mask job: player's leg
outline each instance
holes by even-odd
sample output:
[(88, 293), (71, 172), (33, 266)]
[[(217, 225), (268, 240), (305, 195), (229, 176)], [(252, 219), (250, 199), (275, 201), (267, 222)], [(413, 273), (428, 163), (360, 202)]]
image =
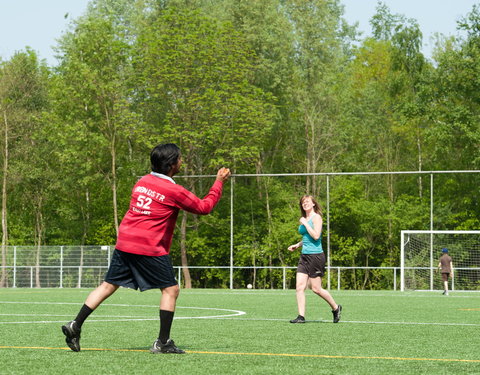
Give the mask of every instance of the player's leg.
[(181, 354), (185, 353), (183, 350), (178, 348), (170, 337), (170, 333), (175, 311), (176, 303), (180, 290), (177, 284), (172, 286), (161, 289), (162, 293), (160, 304), (160, 330), (158, 338), (153, 344), (150, 351), (155, 354), (162, 353)]
[(444, 286), (444, 290), (443, 294), (446, 295), (448, 295), (448, 280), (449, 274), (447, 273), (442, 273), (442, 278)]
[(62, 331), (66, 337), (66, 344), (74, 351), (80, 351), (80, 338), (81, 328), (84, 322), (88, 317), (101, 303), (115, 292), (120, 285), (128, 287), (136, 288), (137, 286), (133, 277), (132, 272), (129, 266), (129, 255), (116, 249), (114, 250), (109, 268), (105, 277), (105, 281), (90, 293), (75, 319), (62, 326)]
[(175, 312), (176, 302), (180, 292), (180, 289), (176, 280), (174, 270), (169, 256), (160, 256), (150, 259), (153, 267), (146, 267), (145, 271), (150, 270), (149, 274), (150, 284), (153, 285), (153, 283), (160, 287), (162, 295), (161, 297), (159, 314), (160, 320), (160, 328), (158, 338), (153, 344), (150, 350), (153, 354), (161, 353), (184, 354), (184, 351), (176, 347), (174, 341), (170, 338), (170, 334)]
[(298, 314), (297, 318), (290, 321), (292, 323), (305, 323), (305, 305), (306, 307), (305, 298), (305, 291), (307, 287), (309, 278), (307, 274), (303, 273), (297, 272), (296, 277), (296, 298), (297, 302)]
[(334, 299), (328, 291), (322, 287), (322, 277), (310, 278), (312, 287), (312, 291), (326, 301), (330, 306), (332, 310), (333, 318), (333, 323), (339, 323), (341, 316), (342, 306), (336, 303)]
[(330, 306), (332, 310), (337, 310), (338, 306), (334, 299), (328, 291), (322, 287), (322, 279), (321, 277), (317, 277), (315, 278), (311, 278), (310, 280), (312, 288), (312, 291), (326, 301)]
[(176, 306), (176, 301), (179, 295), (180, 290), (178, 285), (177, 285), (161, 289), (162, 295), (160, 303), (160, 327), (159, 338), (163, 345), (166, 343), (170, 337), (170, 333), (174, 315)]
[(325, 265), (326, 261), (325, 254), (322, 252), (311, 257), (310, 266), (310, 280), (313, 292), (315, 293), (327, 302), (330, 306), (332, 310), (333, 318), (333, 323), (339, 323), (341, 316), (342, 306), (337, 304), (331, 295), (327, 290), (322, 288), (322, 278), (325, 272)]
[(62, 326), (62, 331), (66, 337), (66, 342), (70, 349), (77, 352), (80, 351), (80, 341), (81, 329), (84, 322), (88, 317), (101, 303), (115, 292), (119, 287), (104, 281), (103, 283), (90, 293), (75, 319)]
[(85, 303), (92, 311), (96, 309), (100, 304), (114, 293), (119, 287), (118, 285), (115, 285), (105, 281), (94, 290), (90, 293), (85, 302)]

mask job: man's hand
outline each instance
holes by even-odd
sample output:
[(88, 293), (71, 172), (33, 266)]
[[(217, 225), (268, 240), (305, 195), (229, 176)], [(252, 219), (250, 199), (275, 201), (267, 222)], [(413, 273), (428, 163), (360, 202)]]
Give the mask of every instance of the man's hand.
[(219, 169), (217, 173), (216, 180), (218, 180), (224, 182), (230, 177), (231, 173), (229, 168), (228, 168), (223, 167)]

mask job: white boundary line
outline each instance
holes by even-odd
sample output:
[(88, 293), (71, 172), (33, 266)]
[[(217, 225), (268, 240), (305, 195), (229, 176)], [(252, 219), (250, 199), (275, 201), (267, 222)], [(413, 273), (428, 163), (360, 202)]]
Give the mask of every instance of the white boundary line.
[[(438, 322), (399, 322), (391, 321), (393, 322), (377, 321), (353, 321), (341, 320), (340, 324), (368, 324), (401, 325), (421, 325), (444, 326), (476, 326), (480, 327), (480, 323), (454, 323), (444, 322), (446, 323)], [(261, 319), (259, 318), (214, 318), (217, 320), (231, 320), (254, 321), (271, 321), (288, 322), (290, 319), (268, 318)], [(322, 319), (318, 320), (310, 320), (306, 319), (306, 324), (311, 323), (331, 323), (333, 320), (326, 320)]]
[[(175, 317), (174, 320), (183, 319), (207, 319), (230, 318), (232, 317), (246, 315), (245, 311), (218, 308), (198, 307), (189, 307), (177, 306), (178, 309), (205, 310), (227, 312), (231, 314), (203, 316), (183, 317)], [(89, 319), (89, 322), (116, 322), (139, 321), (157, 321), (159, 317), (153, 318), (149, 318), (132, 316), (117, 316), (121, 318), (125, 319), (97, 319), (103, 317), (112, 318), (117, 317), (109, 315), (105, 316), (98, 315), (93, 319)], [(27, 302), (5, 301), (0, 301), (0, 304), (26, 304), (30, 305), (34, 304), (41, 305), (78, 305), (78, 303), (58, 302)], [(0, 322), (0, 324), (15, 324), (62, 323), (65, 321), (24, 321), (20, 322)], [(68, 315), (46, 314), (39, 315), (35, 314), (0, 314), (0, 316), (38, 316), (65, 317)], [(139, 307), (158, 308), (158, 305), (139, 305), (117, 304), (103, 304), (103, 306), (132, 307)]]
[[(360, 324), (393, 325), (412, 325), (427, 326), (474, 327), (480, 327), (480, 323), (461, 323), (439, 322), (399, 322), (393, 321), (389, 322), (385, 321), (350, 321), (342, 320), (341, 324)], [(175, 317), (175, 320), (190, 319), (203, 319), (226, 320), (255, 321), (284, 322), (288, 322), (288, 319), (274, 318), (237, 318), (237, 316), (246, 315), (245, 312), (237, 311), (244, 314), (233, 315), (213, 316), (187, 317)], [(157, 321), (159, 318), (153, 318), (133, 316), (96, 316), (96, 318), (87, 320), (90, 323), (115, 322), (148, 321)], [(33, 324), (64, 323), (64, 321), (52, 320), (44, 320), (40, 321), (22, 321), (0, 322), (0, 324)], [(0, 316), (39, 316), (35, 314), (0, 314)], [(307, 320), (306, 323), (331, 323), (331, 320)], [(63, 317), (67, 315), (54, 315), (42, 314), (41, 316)], [(99, 318), (122, 318), (120, 319), (97, 319)], [(187, 307), (185, 308), (197, 309), (193, 307)], [(226, 309), (217, 309), (221, 311)], [(211, 309), (209, 308), (200, 308), (203, 309)], [(228, 310), (232, 312), (236, 310)]]
[[(288, 322), (288, 319), (274, 318), (236, 318), (248, 314), (244, 311), (218, 308), (177, 306), (177, 309), (206, 310), (210, 310), (226, 312), (231, 312), (231, 314), (221, 315), (182, 317), (175, 317), (174, 320), (193, 319), (205, 319), (228, 320), (257, 321), (269, 321)], [(342, 320), (342, 324), (373, 324), (396, 325), (418, 325), (441, 326), (457, 326), (480, 327), (480, 323), (462, 323), (440, 322), (406, 322), (366, 321), (348, 321)], [(92, 319), (87, 320), (95, 323), (108, 322), (150, 321), (158, 321), (157, 317), (153, 318), (137, 316), (111, 315), (97, 315)], [(78, 303), (60, 302), (27, 302), (5, 301), (0, 301), (0, 304), (21, 304), (56, 305), (78, 305)], [(18, 317), (23, 316), (27, 317), (30, 316), (69, 317), (72, 315), (46, 314), (0, 314), (0, 316), (5, 316)], [(64, 323), (64, 321), (28, 321), (0, 322), (0, 324), (33, 324)], [(158, 308), (158, 305), (139, 305), (117, 304), (103, 304), (103, 306), (132, 307), (139, 307)], [(331, 320), (321, 320), (307, 320), (307, 322), (315, 323), (331, 322)], [(120, 319), (98, 319), (100, 318), (122, 318)]]
[[(391, 322), (377, 321), (379, 322), (371, 321), (346, 321), (342, 320), (340, 324), (364, 324), (387, 325), (409, 325), (432, 326), (442, 326), (459, 327), (463, 326), (468, 327), (480, 327), (480, 323), (452, 323), (430, 322)], [(265, 321), (282, 322), (287, 323), (289, 319), (270, 318), (272, 319), (244, 318), (221, 317), (215, 316), (209, 317), (176, 317), (175, 320), (180, 319), (203, 319), (226, 320), (255, 321)], [(116, 322), (147, 321), (158, 321), (158, 318), (130, 318), (126, 319), (89, 319), (88, 322), (91, 323)], [(0, 324), (34, 324), (65, 323), (65, 320), (57, 321), (53, 321), (22, 321), (0, 322)], [(312, 323), (331, 323), (331, 320), (307, 320), (305, 324)], [(17, 316), (12, 314), (11, 316)]]

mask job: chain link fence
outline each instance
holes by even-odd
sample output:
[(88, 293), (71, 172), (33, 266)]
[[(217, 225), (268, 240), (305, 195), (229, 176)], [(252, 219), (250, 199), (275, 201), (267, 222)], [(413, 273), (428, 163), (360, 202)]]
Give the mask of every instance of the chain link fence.
[(9, 246), (6, 251), (7, 259), (6, 266), (2, 266), (2, 272), (5, 281), (3, 286), (7, 287), (54, 288), (92, 287), (98, 285), (103, 279), (105, 273), (109, 266), (113, 247), (109, 246), (41, 246), (37, 247), (29, 246)]
[[(6, 266), (2, 266), (1, 272), (5, 277), (4, 287), (19, 288), (93, 288), (101, 283), (108, 268), (114, 246), (9, 246), (6, 251), (7, 257)], [(233, 285), (235, 289), (246, 288), (248, 284), (252, 284), (255, 289), (295, 289), (296, 267), (284, 266), (261, 267), (243, 266), (188, 266), (192, 279), (192, 286), (198, 288), (229, 288), (231, 271), (233, 275)], [(332, 277), (332, 288), (341, 289), (342, 284), (353, 278), (364, 279), (367, 272), (385, 280), (385, 285), (396, 291), (398, 285), (397, 276), (398, 267), (331, 267), (326, 270)], [(183, 266), (174, 266), (179, 284), (183, 284)], [(361, 289), (369, 287), (365, 285)]]

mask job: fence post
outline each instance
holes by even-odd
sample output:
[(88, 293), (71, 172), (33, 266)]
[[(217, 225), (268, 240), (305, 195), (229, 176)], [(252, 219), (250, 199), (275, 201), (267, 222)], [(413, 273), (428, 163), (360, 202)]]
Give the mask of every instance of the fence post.
[(287, 289), (286, 288), (286, 268), (287, 267), (283, 266), (283, 290)]
[(33, 288), (33, 268), (34, 267), (30, 266), (30, 288)]
[(60, 279), (59, 288), (63, 288), (63, 246), (60, 246)]
[(234, 249), (233, 242), (233, 238), (234, 224), (233, 222), (234, 218), (233, 211), (234, 185), (235, 181), (235, 177), (231, 177), (230, 187), (231, 191), (230, 194), (230, 289), (233, 289), (233, 247)]
[(178, 285), (181, 286), (181, 267), (178, 267)]
[(82, 265), (79, 265), (78, 272), (78, 288), (81, 288), (82, 280)]
[[(433, 235), (434, 234), (430, 233), (430, 290), (433, 291), (434, 275), (434, 271), (433, 250)], [(434, 179), (433, 174), (430, 174), (430, 229), (432, 232), (433, 228), (433, 199)]]
[(17, 287), (16, 286), (16, 246), (14, 246), (14, 250), (13, 265), (13, 288)]
[(394, 288), (393, 286), (394, 291), (398, 290), (396, 288), (397, 270), (395, 266), (394, 268), (394, 286), (393, 284)]
[(327, 210), (327, 263), (328, 275), (327, 280), (327, 290), (330, 290), (331, 286), (330, 264), (330, 184), (329, 175), (326, 176), (326, 180)]
[(340, 290), (341, 277), (340, 274), (340, 267), (337, 268), (338, 273), (337, 278), (337, 290)]
[(405, 281), (404, 283), (405, 275), (405, 270), (404, 249), (405, 245), (404, 236), (404, 232), (402, 229), (401, 233), (401, 237), (400, 254), (400, 291), (404, 292), (405, 286)]

